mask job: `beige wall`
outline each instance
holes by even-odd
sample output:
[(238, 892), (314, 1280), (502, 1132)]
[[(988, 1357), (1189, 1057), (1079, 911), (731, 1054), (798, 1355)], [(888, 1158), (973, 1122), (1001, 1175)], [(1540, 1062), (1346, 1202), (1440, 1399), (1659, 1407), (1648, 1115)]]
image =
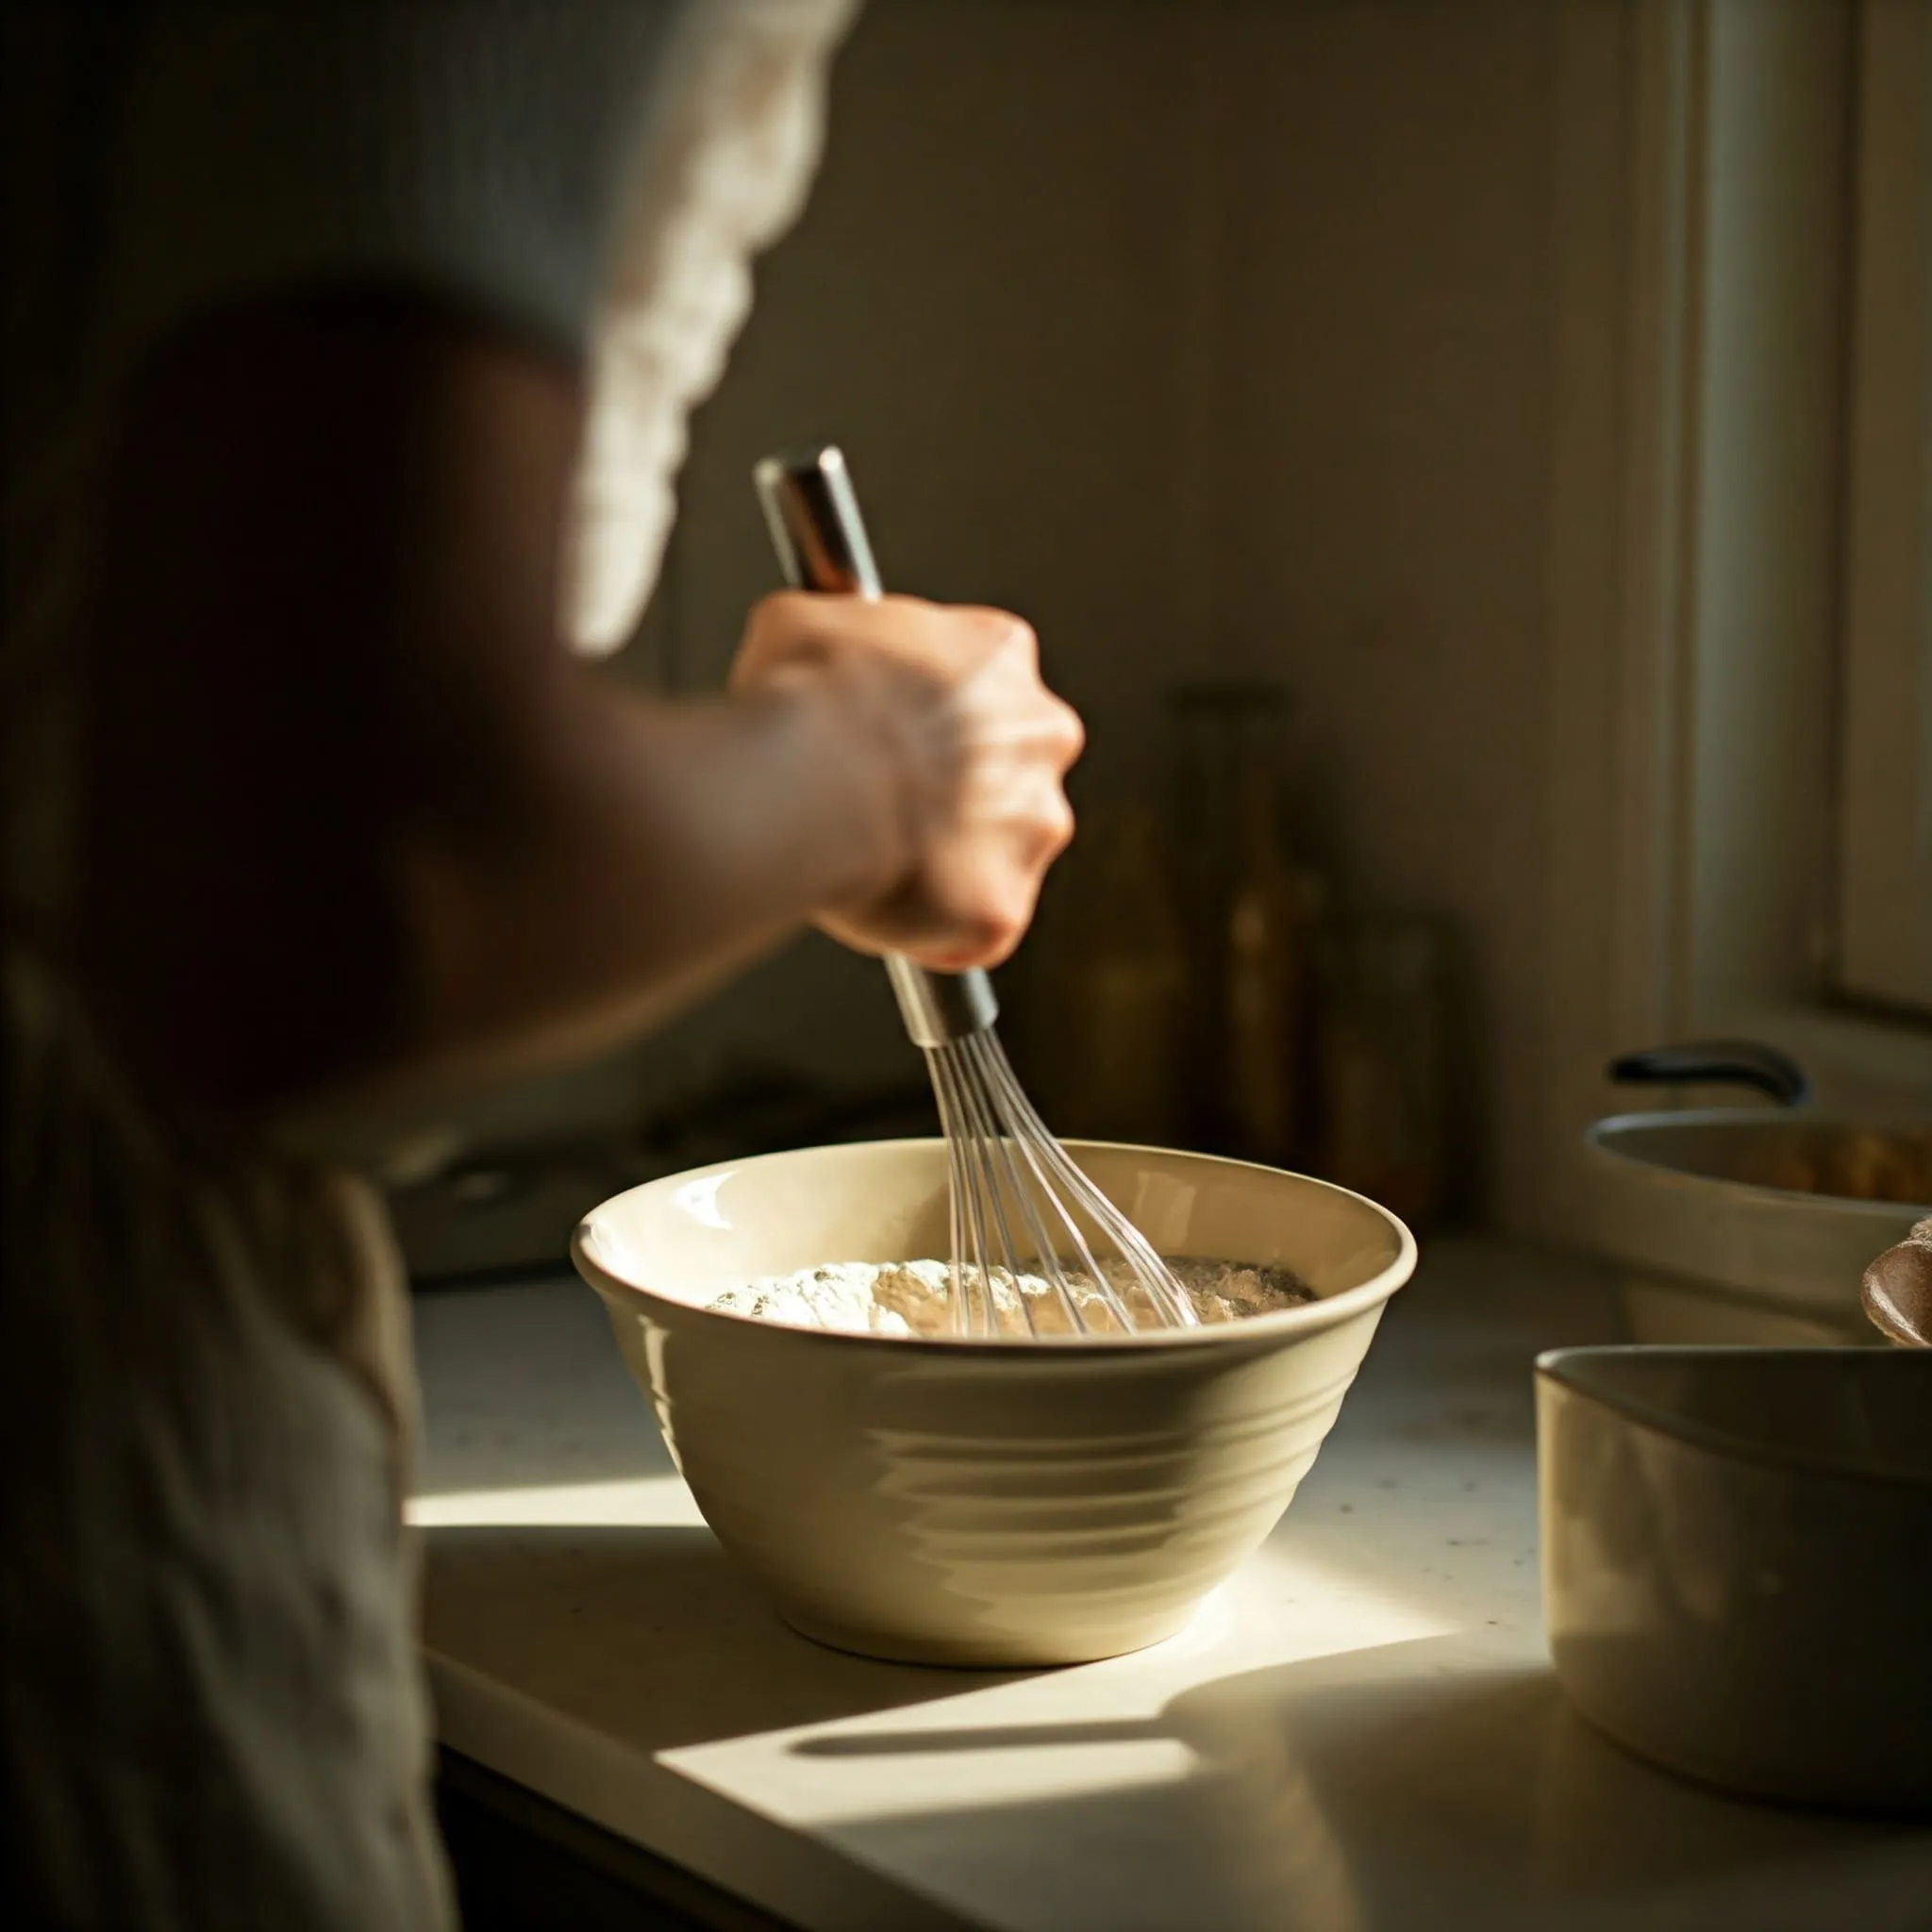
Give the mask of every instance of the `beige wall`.
[[(879, 0), (842, 58), (826, 163), (808, 216), (761, 270), (758, 305), (722, 389), (698, 420), (669, 574), (634, 671), (704, 688), (718, 681), (745, 606), (774, 576), (746, 473), (767, 446), (835, 435), (853, 458), (888, 580), (909, 590), (1008, 601), (1037, 621), (1056, 679), (1091, 716), (1091, 789), (1112, 791), (1158, 771), (1158, 695), (1167, 682), (1214, 669), (1278, 675), (1299, 694), (1304, 752), (1348, 870), (1367, 895), (1447, 910), (1466, 936), (1482, 1000), (1480, 1063), (1507, 1115), (1527, 1085), (1538, 939), (1540, 665), (1550, 318), (1551, 7), (1527, 0), (1328, 0), (1248, 6)], [(725, 1046), (889, 1074), (905, 1051), (876, 969), (808, 945), (603, 1078), (607, 1100), (678, 1084)]]
[(1368, 895), (1447, 910), (1469, 948), (1474, 1008), (1464, 1040), (1461, 1123), (1487, 1157), (1497, 1126), (1491, 1106), (1528, 1107), (1539, 948), (1540, 673), (1549, 391), (1549, 8), (1500, 1), (1437, 8), (1411, 2), (1246, 8), (1229, 25), (1224, 59), (1232, 208), (1221, 572), (1239, 648), (1294, 687), (1345, 870)]

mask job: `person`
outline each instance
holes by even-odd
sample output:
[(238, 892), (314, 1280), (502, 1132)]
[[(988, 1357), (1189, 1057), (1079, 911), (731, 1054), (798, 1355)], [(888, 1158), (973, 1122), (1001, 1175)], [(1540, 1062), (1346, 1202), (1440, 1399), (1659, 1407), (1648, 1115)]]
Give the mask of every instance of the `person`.
[(686, 411), (712, 381), (749, 296), (747, 259), (792, 217), (814, 158), (826, 65), (852, 10), (842, 0), (353, 0), (77, 8), (27, 0), (6, 22), (8, 306), (0, 1061), (1, 1741), (9, 1922), (96, 1927), (428, 1928), (452, 1911), (425, 1795), (427, 1728), (411, 1633), (413, 1578), (400, 1508), (411, 1413), (401, 1275), (368, 1175), (389, 1147), (462, 1091), (617, 1045), (803, 923), (943, 969), (997, 962), (1014, 944), (1072, 824), (1060, 780), (1080, 748), (1078, 721), (1042, 685), (1033, 634), (1004, 611), (779, 593), (752, 610), (726, 694), (677, 704), (636, 693), (589, 663), (633, 630), (660, 555)]

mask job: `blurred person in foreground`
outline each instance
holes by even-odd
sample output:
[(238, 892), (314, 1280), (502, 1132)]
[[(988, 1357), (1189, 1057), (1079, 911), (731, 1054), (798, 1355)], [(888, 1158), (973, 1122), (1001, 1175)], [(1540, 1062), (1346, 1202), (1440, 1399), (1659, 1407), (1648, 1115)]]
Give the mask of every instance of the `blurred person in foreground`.
[(8, 1901), (14, 1924), (422, 1932), (451, 1915), (425, 1787), (427, 1740), (401, 1500), (412, 1408), (401, 1272), (366, 1174), (399, 1133), (462, 1091), (620, 1043), (803, 923), (944, 969), (996, 962), (1015, 942), (1071, 826), (1060, 781), (1080, 745), (1077, 721), (1043, 689), (1026, 625), (994, 610), (779, 594), (752, 611), (726, 697), (677, 704), (634, 694), (587, 664), (633, 632), (662, 549), (687, 409), (711, 384), (749, 299), (748, 260), (796, 211), (815, 155), (824, 75), (848, 0), (608, 0), (70, 7), (27, 0), (5, 21), (8, 274), (0, 881), (0, 1665)]

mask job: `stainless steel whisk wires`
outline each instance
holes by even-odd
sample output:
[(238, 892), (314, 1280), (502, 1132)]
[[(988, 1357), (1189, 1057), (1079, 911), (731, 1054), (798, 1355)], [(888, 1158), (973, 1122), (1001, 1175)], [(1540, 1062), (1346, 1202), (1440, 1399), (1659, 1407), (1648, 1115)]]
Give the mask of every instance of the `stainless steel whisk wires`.
[[(1112, 1322), (1129, 1332), (1141, 1324), (1096, 1252), (1112, 1246), (1159, 1325), (1193, 1326), (1199, 1318), (1185, 1290), (1139, 1230), (1078, 1168), (1041, 1120), (1019, 1082), (992, 1026), (999, 1009), (990, 978), (982, 972), (938, 975), (897, 955), (885, 961), (908, 1035), (925, 1055), (949, 1155), (950, 1306), (956, 1334), (992, 1335), (1002, 1327), (995, 1285), (1003, 1272), (1027, 1332), (1038, 1333), (1038, 1319), (1019, 1278), (1029, 1270), (1043, 1281), (1071, 1333), (1092, 1328), (1061, 1256), (1063, 1246)], [(880, 580), (842, 454), (834, 446), (795, 458), (769, 458), (754, 473), (775, 548), (789, 581), (802, 588), (878, 597)]]
[(1110, 1244), (1121, 1256), (1160, 1325), (1193, 1325), (1199, 1320), (1185, 1291), (1142, 1235), (1077, 1167), (1041, 1120), (1015, 1075), (993, 1026), (998, 1006), (986, 974), (935, 975), (895, 956), (886, 962), (909, 1035), (924, 1051), (949, 1152), (952, 1312), (957, 1333), (991, 1335), (1001, 1326), (994, 1285), (1004, 1270), (1028, 1332), (1039, 1329), (1034, 1311), (1017, 1278), (1029, 1270), (1044, 1282), (1073, 1333), (1091, 1327), (1060, 1256), (1069, 1248), (1100, 1304), (1124, 1331), (1137, 1327), (1137, 1318), (1095, 1251)]

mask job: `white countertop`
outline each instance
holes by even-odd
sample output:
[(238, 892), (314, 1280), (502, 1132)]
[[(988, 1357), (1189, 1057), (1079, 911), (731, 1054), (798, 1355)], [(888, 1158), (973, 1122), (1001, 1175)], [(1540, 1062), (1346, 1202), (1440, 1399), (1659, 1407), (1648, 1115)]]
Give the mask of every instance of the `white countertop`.
[(1596, 1270), (1471, 1239), (1436, 1243), (1414, 1285), (1397, 1296), (1329, 1442), (1271, 1541), (1179, 1637), (1141, 1655), (1058, 1672), (1008, 1675), (876, 1664), (818, 1648), (786, 1629), (704, 1529), (589, 1291), (568, 1283), (427, 1297), (416, 1311), (428, 1429), (417, 1515), (427, 1534), (426, 1647), (444, 1742), (506, 1776), (805, 1927), (971, 1927), (1054, 1932), (1302, 1927), (1310, 1932), (1510, 1932), (1510, 1928), (1917, 1932), (1932, 1926), (1932, 1829), (1736, 1803), (1652, 1771), (1597, 1738), (1562, 1702), (1547, 1665), (1539, 1624), (1530, 1361), (1540, 1346), (1621, 1337), (1615, 1299)]

